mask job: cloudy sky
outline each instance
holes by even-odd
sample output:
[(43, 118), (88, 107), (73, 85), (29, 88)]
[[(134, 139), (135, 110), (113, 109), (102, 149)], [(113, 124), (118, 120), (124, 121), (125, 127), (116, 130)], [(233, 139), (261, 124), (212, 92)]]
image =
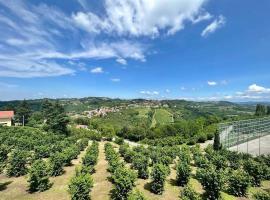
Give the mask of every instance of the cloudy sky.
[(70, 97), (100, 96), (125, 98), (182, 99), (205, 101), (210, 100), (251, 101), (270, 101), (270, 20), (270, 0), (262, 0), (258, 2), (251, 0), (103, 0), (72, 0), (66, 1), (44, 0), (0, 0), (0, 100), (23, 99), (50, 97), (54, 98)]

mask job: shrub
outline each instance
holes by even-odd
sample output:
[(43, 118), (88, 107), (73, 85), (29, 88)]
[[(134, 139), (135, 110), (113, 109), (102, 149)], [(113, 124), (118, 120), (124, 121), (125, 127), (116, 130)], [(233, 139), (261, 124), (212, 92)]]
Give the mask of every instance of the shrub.
[(197, 172), (197, 177), (200, 182), (202, 185), (205, 191), (205, 195), (211, 200), (216, 200), (220, 198), (220, 192), (226, 181), (224, 172), (220, 170), (215, 170), (217, 169), (213, 166), (210, 166), (206, 169), (199, 169)]
[(244, 164), (244, 169), (252, 178), (252, 185), (255, 186), (260, 186), (265, 174), (265, 165), (262, 164), (257, 162), (252, 159), (248, 159)]
[(83, 159), (83, 164), (87, 166), (92, 166), (96, 165), (98, 158), (98, 144), (97, 142), (93, 142), (93, 144), (87, 149), (86, 154)]
[(65, 158), (64, 158), (62, 153), (58, 152), (55, 153), (51, 156), (49, 160), (49, 164), (50, 172), (51, 176), (57, 176), (61, 175), (64, 171), (63, 167), (65, 163), (63, 162), (65, 162)]
[(133, 168), (137, 170), (138, 170), (138, 177), (143, 179), (147, 179), (149, 176), (149, 169), (148, 171), (149, 160), (146, 156), (140, 155), (136, 155), (134, 159), (132, 165), (133, 163)]
[(245, 196), (249, 185), (250, 185), (250, 179), (249, 175), (245, 172), (241, 170), (234, 170), (228, 180), (229, 189), (230, 193), (236, 196)]
[(118, 167), (114, 172), (112, 176), (113, 181), (115, 185), (115, 187), (112, 194), (112, 199), (119, 200), (127, 199), (129, 194), (132, 190), (135, 185), (137, 174), (133, 171), (124, 167)]
[(5, 145), (1, 145), (0, 148), (0, 163), (1, 163), (7, 160), (8, 156), (8, 147)]
[(181, 186), (183, 186), (187, 184), (189, 180), (191, 173), (191, 169), (189, 165), (185, 162), (183, 162), (179, 161), (176, 167), (177, 173), (177, 183)]
[(80, 174), (72, 178), (68, 187), (69, 187), (69, 191), (72, 200), (88, 200), (90, 199), (90, 195), (89, 194), (93, 186), (93, 180), (90, 174)]
[(169, 173), (167, 166), (166, 166), (162, 164), (158, 163), (153, 166), (153, 169), (151, 175), (152, 179), (151, 186), (151, 191), (156, 194), (162, 194), (164, 190), (164, 188), (165, 180)]
[(193, 189), (191, 185), (186, 185), (181, 193), (181, 199), (184, 200), (201, 200), (201, 198), (199, 194)]
[(49, 178), (49, 172), (48, 167), (46, 162), (42, 160), (36, 160), (32, 165), (29, 171), (29, 180), (28, 178), (29, 185), (29, 189), (31, 192), (40, 191), (42, 191), (41, 192), (46, 190), (50, 187)]
[(27, 164), (28, 152), (22, 150), (16, 149), (11, 153), (11, 154), (10, 158), (8, 160), (7, 171), (6, 171), (8, 176), (16, 176), (16, 177), (24, 175), (27, 173), (27, 169), (26, 164)]
[(124, 143), (124, 139), (119, 137), (116, 137), (115, 139), (115, 143), (119, 145), (122, 145)]
[(270, 198), (270, 193), (265, 191), (260, 191), (262, 192), (258, 192), (253, 195), (253, 199), (256, 200), (269, 200)]
[(146, 200), (145, 196), (140, 191), (136, 190), (132, 192), (131, 192), (128, 197), (128, 200)]

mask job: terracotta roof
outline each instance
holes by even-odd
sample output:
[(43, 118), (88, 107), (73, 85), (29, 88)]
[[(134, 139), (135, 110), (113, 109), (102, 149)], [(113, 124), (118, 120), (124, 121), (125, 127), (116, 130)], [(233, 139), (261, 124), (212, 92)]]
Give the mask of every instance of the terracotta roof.
[(3, 118), (1, 119), (6, 118), (13, 118), (14, 116), (14, 111), (0, 111), (0, 118)]

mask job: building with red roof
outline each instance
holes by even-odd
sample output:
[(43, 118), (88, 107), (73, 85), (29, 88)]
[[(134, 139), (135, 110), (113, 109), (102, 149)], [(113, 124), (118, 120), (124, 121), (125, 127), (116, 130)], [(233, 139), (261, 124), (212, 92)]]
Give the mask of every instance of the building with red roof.
[(12, 121), (14, 117), (14, 111), (0, 111), (0, 125), (6, 126), (10, 126), (12, 125)]

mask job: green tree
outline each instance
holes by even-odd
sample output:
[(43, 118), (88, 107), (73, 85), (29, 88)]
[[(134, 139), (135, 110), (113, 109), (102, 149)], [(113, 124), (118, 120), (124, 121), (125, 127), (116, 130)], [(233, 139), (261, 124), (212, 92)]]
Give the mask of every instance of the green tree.
[(132, 192), (131, 192), (128, 197), (128, 200), (146, 200), (146, 198), (143, 194), (143, 193), (137, 190), (136, 190)]
[(267, 106), (267, 115), (270, 115), (270, 106)]
[(45, 130), (54, 132), (55, 133), (68, 135), (67, 126), (69, 120), (64, 110), (64, 107), (58, 102), (52, 104), (48, 102), (45, 102), (43, 105), (43, 110), (42, 112), (46, 122), (45, 129)]
[(125, 200), (127, 199), (129, 194), (132, 190), (135, 185), (136, 177), (137, 179), (137, 174), (133, 171), (127, 168), (119, 166), (114, 172), (112, 176), (112, 178), (114, 182), (115, 187), (112, 194), (112, 199), (117, 200)]
[(265, 106), (261, 104), (257, 104), (255, 114), (257, 116), (262, 116), (266, 115), (266, 107)]
[(90, 174), (78, 174), (78, 175), (72, 178), (68, 187), (69, 187), (69, 191), (72, 200), (89, 200), (90, 198), (89, 192), (90, 193), (93, 186), (93, 180)]
[(218, 132), (219, 131), (216, 131), (214, 137), (214, 142), (213, 146), (214, 150), (220, 150), (222, 147), (220, 140), (220, 136)]
[(152, 179), (151, 186), (151, 191), (156, 194), (162, 194), (164, 190), (165, 180), (169, 173), (168, 168), (168, 167), (162, 164), (158, 163), (153, 166), (153, 169), (151, 175)]
[(244, 164), (244, 169), (252, 178), (252, 185), (255, 186), (259, 186), (261, 185), (261, 181), (264, 179), (266, 166), (264, 164), (257, 162), (252, 159), (248, 159)]
[(177, 173), (177, 179), (176, 177), (177, 183), (181, 186), (183, 186), (187, 184), (190, 178), (191, 174), (191, 168), (188, 163), (184, 162), (183, 162), (180, 160), (177, 165), (176, 167)]
[(247, 192), (247, 190), (251, 180), (249, 176), (245, 171), (241, 170), (236, 170), (232, 172), (228, 180), (229, 189), (230, 193), (236, 196), (245, 196)]
[(27, 173), (27, 167), (26, 167), (28, 156), (28, 152), (24, 151), (20, 149), (15, 149), (11, 154), (8, 160), (7, 170), (6, 172), (8, 176), (16, 176), (16, 177), (24, 175)]
[(36, 160), (31, 166), (31, 167), (29, 171), (29, 180), (28, 178), (29, 185), (29, 189), (31, 192), (40, 191), (42, 191), (41, 192), (46, 190), (50, 187), (49, 178), (49, 172), (48, 167), (46, 162), (42, 160)]
[(143, 155), (138, 155), (134, 157), (132, 165), (134, 168), (134, 169), (138, 170), (138, 177), (143, 179), (147, 179), (149, 175), (148, 164), (149, 166), (149, 161), (148, 157), (147, 157)]
[(63, 167), (65, 163), (65, 159), (63, 154), (59, 152), (54, 153), (52, 156), (51, 156), (49, 160), (49, 164), (51, 176), (57, 176), (61, 175), (64, 171)]
[(181, 193), (181, 199), (184, 200), (201, 200), (201, 198), (199, 194), (193, 189), (191, 185), (186, 185)]
[(199, 169), (197, 172), (197, 177), (200, 182), (202, 185), (205, 191), (205, 196), (210, 200), (215, 200), (220, 199), (220, 193), (224, 185), (226, 180), (224, 171), (220, 170), (217, 170), (214, 166), (210, 166), (206, 169)]
[(25, 100), (23, 100), (19, 105), (17, 109), (16, 108), (16, 113), (15, 117), (16, 121), (22, 123), (27, 124), (30, 116), (31, 116), (31, 109), (27, 101)]

